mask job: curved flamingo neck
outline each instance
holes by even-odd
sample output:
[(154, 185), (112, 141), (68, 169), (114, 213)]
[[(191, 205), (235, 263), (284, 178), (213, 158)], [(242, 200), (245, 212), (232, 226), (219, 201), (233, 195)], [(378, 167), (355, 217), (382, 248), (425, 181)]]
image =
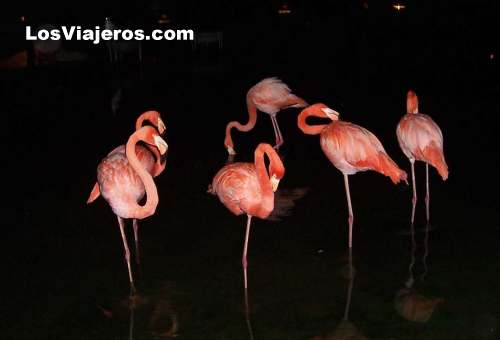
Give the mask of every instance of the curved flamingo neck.
[(158, 115), (159, 114), (155, 111), (146, 111), (139, 116), (136, 121), (135, 128), (136, 131), (140, 129), (142, 126), (144, 121), (147, 120), (156, 126), (157, 122), (154, 122), (154, 115)]
[[(146, 144), (147, 149), (152, 152), (155, 157), (156, 161), (153, 171), (153, 177), (157, 176), (163, 172), (166, 166), (166, 162), (162, 164), (161, 159), (159, 152), (157, 148), (148, 144)], [(158, 123), (153, 121), (158, 113), (155, 111), (147, 111), (142, 114), (137, 118), (135, 126), (135, 130), (137, 131), (141, 129), (145, 120), (147, 120), (153, 124)]]
[(322, 118), (325, 118), (324, 115), (319, 114), (314, 111), (308, 110), (306, 109), (299, 114), (298, 119), (298, 126), (305, 134), (314, 135), (320, 134), (324, 128), (328, 126), (327, 124), (317, 125), (308, 125), (306, 121), (306, 119), (310, 116), (314, 116)]
[(249, 117), (248, 122), (244, 125), (236, 121), (232, 121), (226, 125), (226, 130), (225, 145), (232, 147), (234, 146), (231, 135), (231, 129), (234, 127), (240, 131), (245, 132), (249, 131), (255, 127), (257, 116), (257, 109), (251, 99), (247, 95), (247, 109)]
[(139, 204), (135, 203), (136, 206), (131, 210), (131, 218), (135, 218), (142, 219), (150, 216), (154, 214), (159, 200), (157, 190), (152, 177), (142, 166), (135, 153), (135, 147), (139, 140), (144, 141), (142, 129), (132, 134), (126, 145), (126, 155), (130, 165), (136, 172), (142, 181), (145, 187), (147, 198), (147, 200), (144, 206), (140, 206)]
[(270, 161), (269, 169), (273, 169), (277, 173), (281, 174), (280, 178), (284, 172), (284, 167), (275, 150), (268, 144), (260, 144), (255, 151), (254, 160), (257, 176), (261, 190), (263, 195), (263, 199), (273, 199), (274, 195), (271, 185), (270, 180), (269, 174), (265, 167), (264, 154), (266, 154)]

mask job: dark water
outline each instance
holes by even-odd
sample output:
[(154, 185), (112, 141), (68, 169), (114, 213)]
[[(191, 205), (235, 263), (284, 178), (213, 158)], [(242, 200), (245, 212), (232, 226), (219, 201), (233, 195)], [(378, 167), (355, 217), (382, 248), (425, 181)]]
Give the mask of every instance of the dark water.
[[(220, 61), (219, 68), (209, 63), (193, 67), (146, 63), (142, 80), (133, 64), (114, 70), (101, 61), (91, 59), (82, 64), (3, 73), (8, 156), (7, 172), (12, 180), (6, 183), (11, 205), (4, 221), (3, 274), (2, 339), (152, 339), (170, 334), (185, 339), (346, 339), (348, 335), (373, 339), (491, 339), (500, 338), (499, 235), (496, 163), (498, 156), (495, 127), (487, 122), (499, 111), (493, 95), (497, 89), (483, 68), (470, 73), (467, 82), (456, 81), (450, 68), (439, 74), (413, 70), (414, 81), (395, 71), (388, 80), (382, 71), (367, 79), (332, 66), (321, 73), (317, 64), (298, 69), (300, 58), (285, 63)], [(404, 111), (404, 97), (408, 86), (416, 86), (422, 111), (431, 114), (443, 130), (450, 177), (445, 183), (431, 170), (431, 225), (425, 224), (425, 167), (417, 163), (418, 206), (414, 234), (409, 226), (411, 186), (393, 184), (388, 178), (370, 171), (350, 177), (355, 222), (352, 256), (355, 277), (349, 281), (347, 237), (347, 209), (342, 176), (322, 154), (317, 136), (304, 136), (295, 125), (298, 111), (290, 108), (277, 116), (286, 140), (281, 152), (287, 172), (280, 185), (281, 192), (298, 188), (308, 188), (307, 194), (296, 202), (290, 215), (277, 222), (254, 219), (249, 243), (249, 314), (246, 313), (241, 263), (245, 218), (233, 216), (214, 196), (205, 193), (209, 182), (228, 159), (223, 144), (225, 124), (231, 119), (246, 120), (245, 92), (262, 77), (278, 75), (298, 94), (311, 103), (322, 102), (340, 111), (342, 118), (366, 127), (378, 136), (393, 159), (409, 173), (409, 164), (397, 145), (395, 127)], [(125, 142), (139, 113), (151, 109), (159, 110), (167, 126), (168, 158), (166, 171), (156, 179), (160, 200), (156, 215), (140, 222), (141, 264), (133, 269), (139, 292), (134, 301), (128, 301), (129, 285), (117, 220), (101, 197), (91, 205), (84, 204), (96, 178), (96, 164), (114, 147)], [(264, 114), (259, 114), (256, 128), (248, 133), (234, 133), (238, 160), (251, 161), (256, 144), (274, 141), (270, 119)], [(117, 116), (113, 118), (109, 101), (118, 87), (122, 87), (123, 97)], [(129, 246), (133, 246), (132, 227), (128, 225)], [(347, 320), (343, 320), (349, 295), (350, 301)], [(406, 289), (412, 277), (411, 290)]]

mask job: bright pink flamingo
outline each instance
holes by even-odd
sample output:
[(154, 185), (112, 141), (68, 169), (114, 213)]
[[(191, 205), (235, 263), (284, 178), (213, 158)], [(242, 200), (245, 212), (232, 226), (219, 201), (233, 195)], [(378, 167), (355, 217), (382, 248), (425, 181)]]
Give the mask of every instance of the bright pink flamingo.
[[(237, 162), (224, 166), (214, 177), (212, 183), (209, 187), (208, 192), (218, 196), (220, 201), (235, 215), (240, 215), (244, 213), (247, 215), (247, 221), (245, 241), (243, 251), (242, 262), (244, 274), (244, 283), (245, 291), (247, 288), (247, 251), (251, 220), (252, 216), (265, 219), (270, 215), (274, 208), (274, 192), (277, 190), (279, 182), (284, 177), (285, 169), (281, 160), (276, 152), (269, 144), (261, 143), (256, 149), (254, 155), (254, 163), (249, 163)], [(264, 153), (268, 156), (270, 163), (267, 172), (264, 160)]]
[[(160, 135), (164, 135), (165, 130), (165, 126), (158, 111), (146, 111), (140, 115), (136, 121), (135, 129), (136, 131), (140, 129), (145, 121), (149, 121), (152, 125), (158, 129)], [(162, 173), (166, 166), (166, 164), (158, 152), (158, 149), (147, 144), (144, 145), (155, 155), (156, 163), (155, 163), (152, 175), (155, 177)], [(96, 182), (86, 203), (90, 203), (99, 197), (100, 193), (98, 183)], [(125, 152), (125, 145), (120, 145), (109, 153), (108, 155), (117, 152)]]
[(426, 162), (426, 194), (425, 198), (426, 208), (426, 216), (428, 222), (430, 217), (429, 206), (430, 197), (429, 186), (429, 172), (428, 168), (429, 164), (436, 168), (443, 180), (448, 179), (448, 167), (445, 160), (443, 149), (443, 135), (438, 125), (434, 122), (430, 116), (418, 112), (418, 98), (414, 91), (410, 90), (407, 94), (407, 114), (403, 116), (398, 124), (396, 131), (399, 144), (403, 152), (409, 160), (411, 164), (413, 194), (411, 222), (413, 225), (417, 198), (414, 165), (415, 160)]
[(235, 155), (234, 145), (231, 136), (231, 129), (234, 127), (240, 131), (247, 132), (255, 127), (257, 116), (257, 109), (270, 115), (275, 135), (276, 141), (275, 149), (278, 149), (284, 142), (276, 117), (277, 114), (280, 110), (292, 107), (297, 108), (307, 107), (307, 103), (302, 99), (293, 94), (288, 86), (276, 77), (272, 77), (264, 79), (252, 87), (248, 92), (246, 98), (249, 120), (244, 126), (236, 121), (229, 122), (226, 128), (226, 134), (224, 143), (229, 155)]
[[(301, 112), (298, 117), (298, 127), (306, 134), (315, 135), (320, 133), (320, 142), (322, 150), (335, 167), (343, 173), (348, 206), (349, 216), (348, 220), (349, 226), (349, 248), (352, 248), (352, 235), (353, 215), (348, 180), (348, 176), (362, 171), (373, 170), (391, 178), (395, 184), (402, 180), (406, 182), (407, 174), (397, 166), (393, 160), (388, 156), (381, 143), (374, 134), (362, 127), (351, 123), (339, 120), (339, 113), (329, 108), (321, 102), (308, 107)], [(333, 121), (328, 125), (308, 125), (305, 120), (310, 116), (325, 118), (329, 118)]]
[[(148, 121), (155, 127), (156, 127), (160, 135), (164, 135), (165, 131), (165, 125), (160, 116), (159, 112), (155, 111), (146, 111), (140, 115), (136, 121), (135, 128), (137, 132), (142, 127), (144, 122)], [(143, 144), (154, 156), (156, 160), (151, 173), (153, 177), (156, 177), (163, 172), (166, 166), (165, 158), (160, 156), (158, 149), (148, 144)], [(136, 253), (136, 260), (139, 265), (140, 262), (139, 250), (138, 243), (138, 224), (137, 219), (133, 219), (133, 226), (135, 239)], [(91, 203), (100, 196), (100, 191), (99, 184), (96, 181), (87, 201), (87, 204)], [(125, 145), (121, 145), (111, 151), (108, 155), (109, 156), (115, 153), (125, 153)], [(144, 160), (141, 153), (139, 158), (141, 162)]]
[[(165, 155), (168, 145), (160, 136), (155, 128), (148, 126), (144, 126), (131, 135), (124, 150), (117, 148), (100, 162), (97, 169), (97, 179), (102, 196), (108, 203), (113, 211), (117, 215), (125, 251), (125, 257), (128, 267), (131, 290), (135, 293), (135, 289), (130, 262), (130, 254), (124, 229), (124, 219), (144, 219), (154, 214), (159, 200), (157, 190), (151, 175), (155, 164), (155, 159), (149, 150), (141, 145), (136, 145), (140, 140), (150, 145), (156, 147), (161, 155)], [(137, 203), (146, 195), (147, 197), (146, 203), (142, 206)], [(136, 246), (138, 245), (137, 234), (135, 232), (136, 239)]]

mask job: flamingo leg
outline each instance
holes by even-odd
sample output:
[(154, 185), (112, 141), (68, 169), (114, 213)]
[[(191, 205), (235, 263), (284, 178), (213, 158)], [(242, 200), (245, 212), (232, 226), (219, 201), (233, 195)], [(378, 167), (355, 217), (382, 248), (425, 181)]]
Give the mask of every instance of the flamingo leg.
[(130, 258), (130, 251), (128, 246), (126, 237), (124, 229), (125, 225), (124, 224), (124, 220), (120, 217), (118, 217), (118, 220), (119, 224), (125, 252), (125, 258), (127, 263), (131, 288), (131, 294), (135, 294), (136, 291), (134, 283), (131, 269)]
[(280, 147), (283, 143), (284, 142), (282, 136), (277, 120), (276, 115), (271, 115), (271, 119), (273, 124), (274, 132), (275, 132), (276, 144), (274, 147), (275, 149), (279, 149)]
[(349, 227), (349, 248), (352, 248), (352, 234), (353, 218), (353, 214), (351, 200), (349, 187), (348, 176), (347, 174), (344, 174), (344, 179), (346, 194), (348, 206), (349, 215), (348, 219)]
[(133, 219), (133, 226), (135, 243), (136, 255), (136, 261), (139, 266), (140, 264), (140, 256), (139, 247), (138, 228), (139, 227), (138, 224), (137, 219)]
[(427, 162), (426, 164), (426, 195), (425, 199), (426, 207), (426, 211), (427, 223), (430, 219), (430, 211), (429, 207), (430, 201), (430, 197), (429, 178), (429, 167)]
[(248, 331), (249, 331), (250, 339), (252, 340), (254, 339), (252, 327), (250, 317), (250, 310), (249, 306), (248, 293), (246, 289), (245, 290), (245, 313)]
[(412, 206), (411, 223), (413, 226), (414, 221), (415, 211), (417, 199), (416, 186), (415, 174), (414, 165), (414, 161), (409, 161), (411, 162), (412, 182), (413, 193), (412, 202)]
[(354, 275), (353, 275), (352, 254), (352, 248), (349, 248), (349, 281), (348, 292), (345, 310), (344, 312), (344, 316), (343, 320), (347, 321), (350, 307), (352, 294)]
[(247, 222), (245, 240), (243, 252), (242, 261), (243, 268), (244, 274), (244, 287), (246, 291), (248, 286), (247, 283), (247, 254), (248, 244), (250, 229), (251, 220), (252, 216), (251, 215), (247, 215)]

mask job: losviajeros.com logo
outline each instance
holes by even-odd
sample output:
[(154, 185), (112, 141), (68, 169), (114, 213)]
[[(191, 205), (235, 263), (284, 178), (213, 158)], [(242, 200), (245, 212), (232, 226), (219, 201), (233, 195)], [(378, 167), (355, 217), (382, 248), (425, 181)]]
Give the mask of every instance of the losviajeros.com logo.
[(31, 26), (26, 26), (26, 39), (31, 41), (42, 40), (60, 40), (63, 38), (67, 40), (92, 41), (94, 45), (104, 41), (117, 40), (121, 39), (126, 40), (132, 40), (145, 41), (153, 40), (157, 41), (162, 40), (166, 40), (170, 41), (175, 40), (185, 41), (194, 40), (194, 34), (193, 30), (187, 29), (179, 29), (175, 30), (171, 29), (165, 30), (161, 30), (157, 29), (152, 31), (150, 35), (145, 34), (144, 30), (140, 29), (133, 30), (127, 29), (122, 30), (120, 29), (105, 29), (101, 30), (99, 26), (95, 26), (95, 29), (84, 29), (80, 26), (61, 26), (61, 29), (40, 29), (33, 33)]

